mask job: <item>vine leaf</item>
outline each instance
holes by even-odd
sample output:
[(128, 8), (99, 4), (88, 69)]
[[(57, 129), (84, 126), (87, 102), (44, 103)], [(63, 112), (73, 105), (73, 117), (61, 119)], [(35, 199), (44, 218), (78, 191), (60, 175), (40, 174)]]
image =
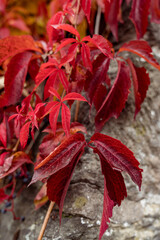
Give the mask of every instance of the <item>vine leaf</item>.
[(103, 211), (101, 225), (100, 229), (99, 240), (100, 240), (108, 226), (107, 223), (112, 215), (112, 210), (114, 205), (120, 205), (125, 196), (127, 196), (126, 188), (124, 182), (121, 172), (123, 171), (128, 173), (131, 177), (132, 181), (138, 185), (139, 189), (141, 188), (142, 178), (142, 169), (139, 168), (139, 163), (136, 159), (131, 151), (124, 145), (118, 140), (106, 135), (100, 133), (96, 133), (91, 137), (90, 146), (94, 151), (94, 152), (98, 154), (100, 158), (102, 172), (104, 176), (104, 196)]
[(130, 85), (131, 87), (131, 82), (129, 74), (129, 69), (127, 65), (123, 62), (118, 61), (118, 71), (117, 76), (114, 83), (105, 100), (102, 105), (98, 111), (96, 116), (95, 118), (96, 130), (99, 131), (105, 123), (107, 121), (112, 117), (118, 118), (125, 105), (126, 101), (128, 97), (129, 91)]
[(49, 177), (48, 181), (47, 182), (47, 195), (49, 199), (49, 200), (53, 201), (57, 203), (59, 207), (60, 218), (60, 222), (61, 220), (63, 205), (64, 201), (68, 188), (73, 172), (84, 150), (84, 148), (86, 144), (84, 137), (81, 133), (77, 133), (69, 137), (63, 142), (52, 152), (43, 160), (36, 166), (32, 180), (30, 184), (35, 182), (39, 180), (42, 180)]
[(148, 24), (148, 17), (149, 13), (150, 3), (151, 0), (133, 0), (132, 5), (132, 9), (130, 13), (130, 18), (133, 23), (135, 26), (137, 37), (138, 39), (142, 38), (146, 31)]
[(25, 153), (21, 151), (15, 153), (11, 156), (7, 157), (7, 154), (3, 165), (4, 166), (0, 166), (0, 179), (3, 178), (8, 175), (12, 173), (22, 165), (25, 163), (29, 163), (32, 164), (32, 162), (26, 153)]
[(31, 36), (27, 35), (23, 35), (21, 36), (10, 36), (4, 39), (1, 39), (0, 42), (0, 64), (8, 58), (13, 56), (19, 53), (26, 51), (36, 51), (41, 52), (39, 48), (37, 47), (35, 42)]
[(5, 86), (4, 90), (5, 90), (4, 94), (1, 96), (0, 97), (0, 107), (9, 106), (9, 105), (17, 103), (17, 102), (21, 96), (23, 88), (27, 73), (28, 67), (29, 62), (32, 56), (32, 52), (27, 51), (18, 54), (12, 58), (8, 65), (7, 70), (5, 74)]
[(149, 74), (147, 73), (145, 68), (143, 67), (140, 68), (135, 66), (130, 59), (127, 59), (127, 61), (129, 65), (131, 71), (133, 82), (134, 91), (135, 99), (135, 116), (133, 117), (136, 117), (137, 113), (140, 111), (141, 105), (143, 102), (146, 96), (146, 95), (150, 82)]
[(160, 66), (159, 64), (153, 56), (151, 47), (149, 45), (146, 41), (142, 40), (135, 40), (131, 41), (122, 45), (121, 48), (120, 48), (118, 53), (125, 51), (131, 52), (146, 60), (146, 61), (152, 65), (156, 68), (160, 70)]

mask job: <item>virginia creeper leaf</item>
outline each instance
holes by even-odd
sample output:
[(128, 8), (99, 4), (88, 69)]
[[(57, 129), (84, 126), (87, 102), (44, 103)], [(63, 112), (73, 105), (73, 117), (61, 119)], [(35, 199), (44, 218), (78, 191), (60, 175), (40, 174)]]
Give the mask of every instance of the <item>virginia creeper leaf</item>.
[(160, 4), (159, 0), (151, 0), (150, 9), (151, 17), (151, 21), (156, 23), (160, 23)]
[(130, 18), (134, 24), (135, 26), (137, 37), (138, 39), (142, 38), (146, 31), (148, 24), (149, 6), (150, 8), (150, 0), (133, 0), (132, 5), (132, 9), (130, 13)]
[(55, 108), (54, 106), (50, 113), (49, 117), (49, 121), (54, 134), (55, 134), (56, 130), (57, 122), (58, 117), (61, 105), (60, 103), (56, 105), (55, 104)]
[(135, 118), (137, 114), (140, 110), (141, 105), (143, 102), (146, 96), (146, 92), (147, 92), (150, 82), (149, 74), (147, 72), (146, 74), (146, 69), (143, 67), (139, 68), (137, 67), (132, 63), (130, 59), (128, 59), (128, 62), (131, 70), (133, 82), (134, 89), (135, 101), (135, 116), (134, 116)]
[(20, 131), (20, 142), (23, 149), (26, 145), (28, 140), (29, 134), (29, 130), (31, 122), (30, 120), (29, 122), (25, 123), (22, 127)]
[(70, 128), (70, 124), (71, 116), (69, 108), (63, 103), (62, 104), (62, 124), (64, 131), (67, 137), (68, 135), (69, 137)]
[(75, 133), (77, 134), (73, 135), (66, 140), (64, 144), (68, 142), (67, 146), (66, 147), (70, 148), (69, 152), (69, 156), (67, 152), (66, 153), (68, 157), (69, 158), (62, 157), (61, 162), (67, 161), (67, 163), (65, 166), (60, 168), (58, 171), (58, 168), (52, 176), (51, 176), (47, 182), (47, 194), (50, 200), (55, 202), (57, 203), (59, 207), (60, 221), (61, 222), (62, 211), (65, 197), (70, 183), (71, 178), (73, 174), (75, 168), (84, 150), (86, 143), (83, 135), (79, 133)]
[(59, 24), (60, 24), (64, 21), (63, 20), (64, 13), (60, 11), (55, 14), (53, 16), (48, 22), (47, 25), (47, 33), (49, 38), (49, 42), (51, 46), (53, 42), (56, 41), (60, 40), (64, 38), (64, 32), (61, 30), (57, 30), (50, 25)]
[[(25, 163), (31, 163), (32, 165), (32, 162), (26, 153), (25, 153), (21, 151), (14, 153), (13, 155), (5, 159), (4, 165), (2, 166), (0, 166), (0, 179), (5, 177), (6, 176), (10, 174), (20, 167), (22, 165)], [(5, 163), (9, 162), (7, 169), (5, 165), (5, 164), (7, 164)]]
[(99, 237), (99, 240), (101, 240), (101, 239), (103, 235), (107, 229), (108, 228), (108, 224), (106, 224), (110, 222), (110, 218), (112, 217), (112, 210), (114, 206), (114, 202), (109, 198), (106, 186), (106, 182), (104, 178), (104, 193), (103, 206), (103, 210), (101, 222)]
[(120, 9), (122, 2), (122, 0), (111, 0), (110, 2), (108, 1), (104, 1), (105, 5), (105, 17), (106, 23), (108, 23), (112, 32), (112, 33), (118, 42), (118, 17)]
[(0, 125), (0, 140), (5, 148), (6, 146), (7, 148), (7, 132), (6, 121), (7, 121), (5, 116), (4, 115), (2, 123)]
[(110, 61), (105, 55), (101, 54), (100, 54), (93, 63), (93, 73), (88, 72), (87, 75), (85, 85), (85, 89), (86, 91), (91, 104), (92, 104), (94, 96), (96, 92), (98, 87), (101, 83), (106, 81), (107, 75), (108, 70)]
[(87, 21), (90, 22), (90, 18), (91, 4), (91, 0), (81, 0), (81, 5), (84, 12), (87, 18)]
[(32, 179), (31, 184), (38, 181), (38, 180), (42, 180), (56, 173), (60, 170), (64, 168), (69, 164), (71, 163), (73, 159), (77, 156), (77, 154), (81, 152), (86, 143), (85, 142), (84, 137), (81, 133), (77, 133), (73, 135), (72, 135), (63, 142), (52, 152), (43, 160), (38, 164), (35, 168), (34, 174)]
[(105, 123), (107, 121), (112, 117), (118, 118), (125, 105), (126, 101), (128, 97), (129, 91), (131, 84), (129, 73), (129, 69), (127, 65), (123, 62), (118, 61), (118, 71), (117, 76), (113, 85), (106, 98), (98, 112), (95, 118), (95, 122), (97, 131), (99, 131)]
[(130, 176), (133, 182), (137, 184), (140, 190), (141, 186), (142, 178), (142, 169), (139, 168), (139, 163), (136, 159), (131, 151), (123, 144), (118, 140), (106, 135), (99, 133), (97, 133), (92, 136), (91, 141), (95, 145), (94, 150), (98, 154), (103, 157), (104, 162), (107, 162), (112, 169), (120, 172), (123, 171), (127, 172)]
[(152, 54), (152, 50), (148, 43), (146, 41), (142, 40), (135, 40), (131, 41), (122, 45), (123, 46), (119, 49), (119, 53), (125, 51), (131, 52), (138, 55), (139, 56), (145, 59), (145, 60), (156, 68), (160, 70), (160, 66), (156, 60), (154, 58)]
[(90, 50), (88, 45), (83, 42), (82, 43), (81, 52), (83, 63), (87, 70), (90, 70), (88, 71), (92, 72), (92, 64), (90, 58)]
[(70, 93), (68, 93), (62, 100), (63, 102), (69, 100), (73, 100), (86, 101), (87, 103), (87, 101), (81, 94), (74, 92)]
[(24, 35), (20, 36), (10, 36), (4, 39), (1, 39), (0, 42), (0, 64), (5, 60), (10, 57), (22, 52), (30, 50), (33, 51), (37, 51), (41, 52), (36, 45), (32, 37), (28, 35)]
[(9, 105), (14, 104), (20, 99), (22, 92), (24, 83), (26, 78), (28, 67), (29, 62), (33, 53), (27, 51), (18, 54), (12, 58), (8, 65), (7, 70), (5, 74), (5, 93), (1, 96), (0, 97), (0, 107), (8, 106)]
[(76, 36), (78, 39), (79, 40), (80, 40), (80, 36), (78, 31), (71, 25), (67, 24), (56, 24), (58, 25), (53, 25), (51, 26), (55, 29), (61, 29), (69, 32)]

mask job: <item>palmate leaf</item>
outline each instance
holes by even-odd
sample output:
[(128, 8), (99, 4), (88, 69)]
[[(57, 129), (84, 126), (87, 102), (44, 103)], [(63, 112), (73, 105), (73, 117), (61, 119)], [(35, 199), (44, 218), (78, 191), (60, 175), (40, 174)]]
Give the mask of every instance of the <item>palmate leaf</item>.
[(32, 162), (27, 154), (21, 151), (15, 153), (11, 156), (6, 158), (3, 165), (4, 166), (0, 166), (0, 179), (3, 178), (8, 175), (12, 173), (21, 166), (25, 163), (28, 163), (32, 164)]
[(124, 107), (128, 97), (129, 91), (130, 85), (131, 87), (131, 82), (129, 74), (129, 69), (127, 65), (123, 62), (118, 61), (118, 71), (117, 76), (113, 85), (107, 96), (100, 109), (99, 109), (95, 118), (96, 130), (99, 132), (105, 123), (107, 121), (112, 117), (118, 118), (120, 114)]
[(124, 171), (128, 173), (133, 181), (138, 185), (139, 189), (141, 188), (142, 178), (142, 169), (139, 168), (139, 162), (135, 158), (132, 152), (124, 145), (120, 141), (115, 139), (111, 137), (100, 133), (97, 133), (92, 136), (90, 143), (90, 147), (93, 148), (94, 152), (98, 154), (100, 158), (102, 172), (104, 176), (104, 196), (103, 211), (101, 225), (100, 229), (99, 240), (100, 240), (104, 233), (108, 227), (107, 223), (112, 215), (112, 210), (114, 205), (120, 205), (125, 196), (127, 196), (126, 188), (124, 182), (121, 172)]
[(109, 66), (110, 60), (105, 55), (101, 54), (100, 54), (93, 63), (93, 71), (92, 73), (88, 72), (87, 75), (85, 83), (85, 90), (87, 93), (89, 100), (89, 101), (92, 105), (93, 99), (94, 97), (99, 85), (102, 83), (105, 83), (107, 78), (107, 74)]
[(160, 23), (160, 7), (159, 0), (151, 0), (150, 6), (151, 20), (151, 21), (156, 23)]
[(149, 45), (146, 41), (142, 40), (135, 40), (131, 41), (127, 43), (123, 44), (119, 50), (118, 55), (121, 52), (126, 51), (131, 52), (137, 55), (142, 58), (143, 58), (149, 63), (159, 70), (160, 70), (160, 66), (159, 64), (153, 56), (151, 47)]
[(133, 0), (132, 5), (132, 9), (130, 13), (130, 18), (134, 24), (135, 26), (137, 37), (138, 39), (142, 38), (146, 31), (148, 24), (148, 19), (150, 3), (151, 0)]
[(133, 117), (136, 117), (137, 113), (140, 111), (141, 105), (143, 102), (146, 96), (146, 93), (148, 89), (150, 82), (149, 74), (147, 73), (145, 68), (143, 67), (139, 68), (134, 65), (130, 59), (127, 59), (127, 61), (129, 65), (131, 71), (133, 82), (134, 91), (135, 99), (135, 116)]
[(81, 5), (84, 12), (87, 18), (87, 21), (90, 22), (90, 18), (91, 4), (91, 0), (81, 0)]
[(105, 17), (106, 23), (108, 23), (112, 32), (112, 33), (118, 42), (118, 17), (120, 9), (122, 2), (122, 0), (112, 0), (110, 1), (104, 1), (105, 5)]
[(5, 74), (5, 89), (4, 87), (5, 93), (1, 96), (0, 97), (0, 107), (9, 106), (9, 105), (17, 103), (21, 96), (23, 88), (27, 73), (28, 67), (29, 62), (32, 56), (32, 52), (27, 51), (18, 54), (12, 58), (7, 67), (7, 70)]
[(4, 39), (1, 39), (0, 42), (0, 64), (5, 60), (10, 57), (22, 52), (27, 51), (36, 51), (41, 52), (41, 50), (37, 47), (35, 42), (31, 36), (27, 35), (23, 35), (21, 36), (10, 36)]
[(68, 138), (62, 143), (52, 152), (43, 160), (35, 167), (35, 170), (31, 183), (50, 177), (47, 182), (47, 194), (50, 200), (55, 202), (59, 205), (60, 219), (61, 219), (62, 212), (64, 200), (66, 195), (71, 178), (76, 165), (77, 164), (82, 153), (83, 153), (86, 142), (83, 135), (81, 133), (77, 133), (73, 135), (72, 135)]

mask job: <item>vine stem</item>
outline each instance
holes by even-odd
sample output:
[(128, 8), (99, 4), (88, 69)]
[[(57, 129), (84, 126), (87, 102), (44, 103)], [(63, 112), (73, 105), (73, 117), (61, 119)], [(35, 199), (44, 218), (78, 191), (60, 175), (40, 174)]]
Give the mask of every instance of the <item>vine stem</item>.
[(97, 34), (99, 34), (100, 23), (101, 17), (101, 7), (99, 6), (98, 5), (98, 9), (96, 18), (95, 29), (94, 33)]
[(46, 215), (42, 226), (37, 240), (42, 240), (43, 235), (45, 231), (49, 218), (55, 203), (51, 201), (48, 209)]

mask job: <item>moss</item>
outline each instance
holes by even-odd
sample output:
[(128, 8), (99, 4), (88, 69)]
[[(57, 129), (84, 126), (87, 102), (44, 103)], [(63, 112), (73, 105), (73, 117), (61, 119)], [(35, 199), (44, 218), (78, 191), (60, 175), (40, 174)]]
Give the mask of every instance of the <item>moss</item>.
[(85, 207), (85, 205), (87, 202), (87, 198), (83, 197), (85, 196), (80, 196), (78, 197), (77, 197), (74, 203), (74, 206), (77, 208), (82, 208), (84, 205)]

